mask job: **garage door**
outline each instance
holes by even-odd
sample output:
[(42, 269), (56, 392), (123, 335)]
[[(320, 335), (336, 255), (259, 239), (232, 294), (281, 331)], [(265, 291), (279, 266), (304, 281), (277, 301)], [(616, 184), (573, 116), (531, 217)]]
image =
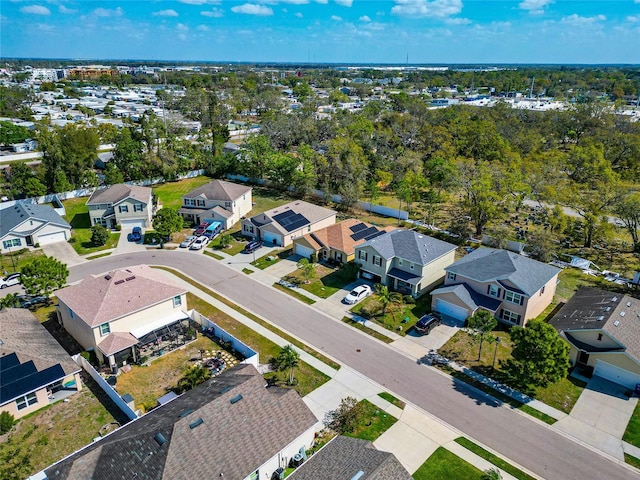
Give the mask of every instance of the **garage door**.
[(299, 244), (296, 243), (294, 246), (294, 253), (301, 256), (306, 258), (310, 258), (312, 254), (316, 253), (315, 252), (312, 248)]
[(596, 360), (596, 365), (594, 370), (594, 374), (605, 379), (624, 386), (631, 389), (635, 388), (636, 384), (640, 384), (640, 375), (633, 373), (621, 368), (600, 360)]
[(41, 246), (53, 243), (66, 241), (65, 231), (63, 231), (53, 233), (44, 235), (38, 236), (38, 242)]
[(145, 226), (145, 221), (143, 220), (136, 219), (132, 219), (130, 220), (123, 220), (121, 221), (121, 225), (123, 229), (132, 229), (133, 227), (137, 227), (144, 228)]
[(435, 310), (443, 315), (445, 315), (459, 321), (465, 321), (468, 315), (468, 310), (441, 299), (436, 300)]

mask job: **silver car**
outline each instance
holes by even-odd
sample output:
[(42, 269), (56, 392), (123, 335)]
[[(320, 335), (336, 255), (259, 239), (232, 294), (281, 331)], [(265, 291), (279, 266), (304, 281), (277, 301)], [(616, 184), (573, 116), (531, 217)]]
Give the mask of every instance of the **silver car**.
[(189, 248), (195, 241), (198, 237), (193, 235), (185, 238), (185, 240), (180, 244), (180, 248)]
[(208, 237), (204, 236), (199, 236), (193, 243), (190, 247), (191, 250), (199, 250), (205, 247), (209, 242), (209, 241)]

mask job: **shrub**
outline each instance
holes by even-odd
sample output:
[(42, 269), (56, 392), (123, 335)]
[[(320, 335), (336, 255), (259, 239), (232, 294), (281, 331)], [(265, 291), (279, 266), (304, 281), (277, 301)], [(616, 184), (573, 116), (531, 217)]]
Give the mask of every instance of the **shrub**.
[(71, 237), (68, 241), (68, 243), (76, 243), (77, 241), (77, 237)]
[(4, 434), (10, 431), (15, 423), (14, 417), (8, 411), (4, 411), (0, 413), (0, 434)]
[(313, 263), (317, 263), (317, 255), (314, 253), (310, 255), (310, 261), (313, 265)]
[(122, 225), (120, 224), (116, 224), (115, 230), (119, 232), (120, 231), (122, 230)]
[(105, 245), (109, 238), (109, 231), (103, 226), (98, 224), (91, 227), (91, 241), (93, 245), (97, 246), (101, 246)]
[(403, 298), (403, 302), (406, 304), (415, 304), (416, 302), (414, 298), (410, 295), (404, 295)]

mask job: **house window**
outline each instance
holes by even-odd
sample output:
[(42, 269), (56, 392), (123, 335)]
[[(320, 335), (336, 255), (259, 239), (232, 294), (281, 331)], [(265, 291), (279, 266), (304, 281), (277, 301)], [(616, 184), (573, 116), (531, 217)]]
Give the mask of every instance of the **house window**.
[(33, 392), (17, 399), (16, 401), (16, 405), (18, 410), (21, 410), (28, 407), (38, 403), (36, 394), (37, 393)]
[(503, 310), (502, 315), (502, 319), (510, 323), (518, 324), (520, 320), (521, 316), (517, 313), (506, 310)]
[(505, 300), (511, 303), (517, 304), (520, 305), (522, 304), (522, 295), (510, 291), (506, 291), (505, 296)]
[(69, 312), (69, 315), (71, 319), (74, 319), (75, 317), (73, 310), (70, 308), (68, 308)]
[(173, 298), (173, 304), (174, 308), (181, 306), (182, 303), (181, 296), (178, 295)]
[(105, 323), (101, 325), (100, 324), (99, 330), (100, 328), (100, 334), (101, 336), (105, 336), (109, 334), (110, 332), (110, 327), (109, 323)]
[(361, 250), (359, 251), (358, 252), (358, 258), (362, 260), (367, 261), (367, 252), (362, 250)]
[(600, 341), (602, 340), (603, 336), (603, 334), (602, 333), (598, 333), (598, 335), (597, 340)]
[(381, 257), (374, 255), (373, 254), (372, 260), (374, 265), (381, 266)]
[(15, 246), (21, 246), (21, 239), (13, 239), (9, 240), (5, 240), (3, 243), (3, 248), (7, 249)]
[(122, 205), (120, 206), (119, 207), (119, 212), (122, 213), (128, 213), (128, 206), (126, 205)]
[(496, 298), (499, 296), (500, 290), (496, 285), (489, 285), (488, 290), (488, 294), (493, 297), (497, 297)]
[(143, 205), (141, 204), (134, 204), (134, 212), (142, 212), (143, 210)]
[(184, 199), (184, 202), (185, 206), (195, 206), (196, 204), (194, 199)]
[(230, 208), (231, 206), (231, 202), (225, 202), (225, 208)]
[(454, 281), (456, 280), (456, 274), (451, 272), (448, 272), (447, 277), (449, 280)]
[(198, 199), (197, 202), (197, 206), (205, 206), (205, 201), (203, 200)]

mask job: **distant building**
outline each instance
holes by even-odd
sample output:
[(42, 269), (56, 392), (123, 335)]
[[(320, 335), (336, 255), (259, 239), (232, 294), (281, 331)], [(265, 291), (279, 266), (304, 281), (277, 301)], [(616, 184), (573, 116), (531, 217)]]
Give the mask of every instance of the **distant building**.
[(117, 69), (113, 69), (109, 67), (103, 66), (96, 66), (89, 66), (72, 68), (70, 71), (70, 76), (83, 79), (95, 79), (100, 77), (104, 75), (111, 77), (117, 76), (119, 72)]

